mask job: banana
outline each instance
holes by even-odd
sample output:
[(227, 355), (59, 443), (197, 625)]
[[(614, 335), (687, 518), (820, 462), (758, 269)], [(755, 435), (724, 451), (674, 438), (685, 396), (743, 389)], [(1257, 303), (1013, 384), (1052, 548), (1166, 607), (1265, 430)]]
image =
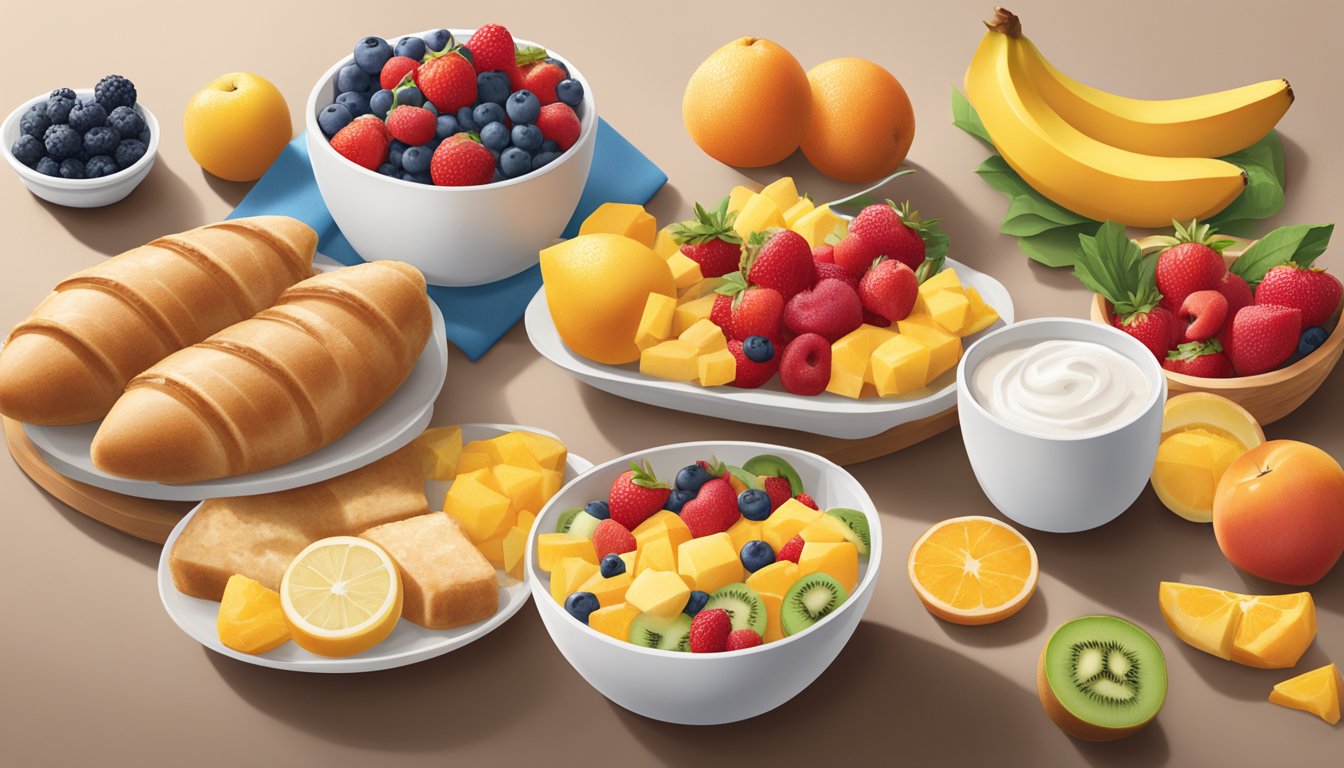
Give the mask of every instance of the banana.
[(1114, 220), (1130, 226), (1155, 228), (1168, 225), (1172, 220), (1205, 219), (1221, 211), (1239, 195), (1248, 181), (1243, 169), (1222, 160), (1194, 157), (1161, 157), (1133, 152), (1104, 143), (1078, 130), (1048, 105), (1029, 79), (1021, 38), (1012, 34), (1014, 24), (992, 25), (977, 49), (965, 78), (966, 93), (1000, 154), (1039, 193), (1070, 210), (1096, 220)]

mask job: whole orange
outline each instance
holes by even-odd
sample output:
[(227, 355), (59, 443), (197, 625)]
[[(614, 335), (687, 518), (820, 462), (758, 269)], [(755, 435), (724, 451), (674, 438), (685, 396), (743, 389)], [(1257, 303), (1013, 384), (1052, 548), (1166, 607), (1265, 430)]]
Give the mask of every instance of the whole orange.
[(184, 136), (187, 147), (194, 160), (212, 175), (231, 181), (254, 181), (263, 175), (293, 136), (289, 109), (282, 94), (272, 83), (259, 75), (237, 71), (217, 78), (191, 98), (184, 115)]
[(682, 108), (684, 124), (693, 141), (707, 154), (723, 163), (741, 167), (761, 167), (782, 161), (797, 149), (807, 126), (811, 97), (807, 75), (792, 54), (771, 40), (744, 36), (718, 49), (700, 64), (689, 80), (684, 94)]
[(801, 147), (808, 160), (821, 172), (836, 179), (855, 182), (871, 181), (893, 173), (908, 154), (915, 133), (915, 118), (912, 106), (902, 85), (891, 73), (873, 62), (857, 58), (837, 58), (817, 65), (807, 73), (812, 92), (811, 113)]

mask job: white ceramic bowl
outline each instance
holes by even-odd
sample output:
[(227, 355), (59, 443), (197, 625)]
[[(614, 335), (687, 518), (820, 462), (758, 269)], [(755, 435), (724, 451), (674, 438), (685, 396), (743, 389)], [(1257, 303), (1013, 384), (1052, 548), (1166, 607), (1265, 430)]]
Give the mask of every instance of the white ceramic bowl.
[[(1136, 339), (1116, 329), (1079, 319), (1065, 318), (1042, 318), (1016, 323), (985, 336), (966, 351), (957, 369), (957, 402), (962, 439), (978, 483), (995, 507), (1011, 520), (1034, 529), (1051, 532), (1076, 532), (1104, 525), (1125, 511), (1142, 492), (1151, 474), (1161, 434), (1163, 410), (1167, 392), (1165, 375), (1153, 354)], [(1137, 363), (1151, 387), (1144, 409), (1136, 418), (1111, 430), (1063, 437), (1034, 433), (1009, 424), (990, 414), (971, 393), (971, 377), (979, 364), (989, 356), (1008, 347), (1051, 340), (1073, 340), (1099, 343)]]
[[(699, 725), (728, 723), (757, 716), (783, 704), (812, 683), (840, 653), (861, 620), (875, 589), (882, 553), (881, 522), (873, 502), (856, 479), (840, 467), (817, 455), (781, 446), (725, 441), (675, 444), (641, 451), (600, 464), (566, 485), (544, 508), (532, 530), (526, 555), (534, 601), (546, 629), (565, 659), (598, 691), (617, 704), (640, 715), (667, 722)], [(753, 456), (766, 453), (781, 456), (795, 468), (807, 489), (823, 508), (848, 507), (867, 514), (871, 532), (871, 548), (866, 563), (861, 562), (859, 584), (843, 605), (807, 631), (752, 649), (720, 654), (695, 654), (647, 649), (606, 636), (575, 620), (549, 595), (549, 577), (536, 563), (537, 534), (552, 531), (562, 510), (607, 496), (613, 479), (634, 460), (649, 460), (660, 477), (672, 477), (679, 468), (712, 455), (729, 464), (741, 464)]]
[[(353, 247), (365, 260), (388, 259), (402, 260), (419, 268), (430, 284), (454, 286), (480, 285), (509, 277), (538, 263), (540, 251), (558, 238), (574, 212), (587, 180), (594, 151), (597, 116), (592, 86), (569, 60), (551, 50), (551, 55), (567, 64), (571, 77), (582, 83), (586, 99), (580, 110), (581, 132), (577, 143), (549, 165), (517, 178), (475, 187), (435, 187), (387, 177), (356, 165), (337, 154), (319, 128), (316, 116), (336, 98), (335, 81), (340, 68), (353, 61), (353, 53), (336, 62), (317, 82), (310, 94), (305, 112), (307, 146), (319, 190), (333, 218)], [(458, 42), (466, 42), (472, 30), (451, 30)], [(518, 44), (537, 45), (525, 40), (516, 40)]]
[[(82, 208), (102, 207), (120, 201), (130, 194), (147, 176), (155, 163), (160, 139), (159, 127), (155, 116), (138, 101), (135, 108), (144, 120), (150, 132), (150, 139), (145, 155), (130, 167), (107, 176), (95, 179), (68, 179), (44, 175), (18, 161), (11, 152), (12, 145), (20, 136), (19, 118), (32, 106), (49, 98), (49, 91), (28, 100), (8, 115), (0, 127), (0, 141), (5, 159), (32, 193), (40, 198), (62, 206)], [(92, 96), (93, 88), (75, 90), (77, 97)]]

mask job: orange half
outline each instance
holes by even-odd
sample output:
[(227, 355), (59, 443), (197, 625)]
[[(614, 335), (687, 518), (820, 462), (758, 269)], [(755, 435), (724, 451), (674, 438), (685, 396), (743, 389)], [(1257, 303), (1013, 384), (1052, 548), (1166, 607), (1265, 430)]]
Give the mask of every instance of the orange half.
[(967, 625), (988, 624), (1006, 619), (1020, 610), (1034, 593), (1039, 571), (1037, 554), (1027, 539), (1014, 528), (995, 519), (979, 516), (968, 516), (946, 520), (934, 525), (915, 542), (908, 559), (908, 575), (917, 595), (931, 614), (950, 622)]
[(1159, 602), (1164, 619), (1178, 637), (1194, 647), (1221, 658), (1258, 668), (1286, 668), (1294, 666), (1314, 639), (1318, 629), (1314, 600), (1308, 592), (1265, 596), (1249, 595), (1188, 584), (1161, 582), (1159, 589)]

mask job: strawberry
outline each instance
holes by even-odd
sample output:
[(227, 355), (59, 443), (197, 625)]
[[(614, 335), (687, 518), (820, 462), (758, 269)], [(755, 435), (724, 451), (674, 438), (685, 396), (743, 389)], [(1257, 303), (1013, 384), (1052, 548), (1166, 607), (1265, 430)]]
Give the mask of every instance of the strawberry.
[(819, 395), (825, 390), (830, 380), (832, 356), (831, 342), (816, 333), (804, 333), (789, 342), (780, 359), (780, 380), (785, 389), (790, 393), (807, 396)]
[(370, 170), (376, 170), (387, 158), (389, 142), (383, 122), (369, 114), (356, 119), (344, 127), (332, 137), (330, 144), (337, 153), (354, 163)]
[(858, 294), (845, 282), (833, 279), (820, 281), (815, 287), (799, 293), (789, 300), (784, 309), (784, 321), (788, 329), (797, 334), (816, 333), (832, 343), (860, 326), (863, 320), (863, 310)]
[(766, 361), (760, 363), (753, 361), (744, 354), (741, 340), (731, 339), (726, 343), (736, 362), (735, 378), (731, 385), (740, 388), (757, 388), (768, 382), (779, 369), (781, 355), (777, 354)]
[(711, 309), (710, 320), (721, 329), (727, 339), (735, 338), (732, 329), (732, 309), (733, 297), (726, 294), (717, 294)]
[(497, 24), (487, 24), (478, 28), (464, 45), (471, 53), (473, 67), (476, 73), (498, 70), (508, 73), (516, 68), (515, 43), (510, 33), (504, 26)]
[(865, 310), (863, 314), (863, 324), (872, 325), (878, 327), (889, 327), (892, 323), (884, 317), (872, 313)]
[(819, 510), (819, 506), (817, 503), (809, 494), (804, 493), (798, 495), (796, 498), (801, 504), (815, 510)]
[(1238, 376), (1251, 376), (1271, 370), (1289, 358), (1296, 349), (1302, 327), (1302, 313), (1299, 309), (1270, 304), (1247, 306), (1238, 312), (1224, 336), (1222, 343)]
[(833, 245), (827, 244), (823, 244), (812, 249), (813, 260), (817, 263), (835, 263), (834, 253), (835, 249)]
[(420, 66), (420, 62), (405, 56), (394, 56), (384, 64), (379, 76), (379, 81), (381, 88), (389, 90), (394, 89), (403, 82), (408, 74), (414, 71)]
[(671, 492), (667, 484), (659, 481), (647, 462), (640, 464), (632, 462), (631, 469), (624, 472), (613, 481), (608, 498), (611, 519), (632, 530), (662, 508)]
[(925, 260), (928, 239), (943, 236), (939, 228), (940, 218), (922, 220), (917, 211), (911, 212), (908, 200), (899, 208), (889, 199), (885, 204), (870, 205), (862, 210), (849, 225), (849, 233), (870, 242), (878, 252), (874, 256), (884, 256), (902, 263), (916, 271)]
[(731, 618), (725, 609), (700, 610), (693, 619), (689, 633), (689, 648), (692, 653), (713, 653), (722, 652), (727, 649), (727, 642), (732, 630)]
[(1196, 291), (1217, 289), (1227, 269), (1221, 253), (1222, 249), (1234, 241), (1215, 238), (1212, 226), (1192, 220), (1188, 228), (1174, 221), (1175, 236), (1160, 238), (1168, 247), (1159, 255), (1156, 265), (1156, 284), (1162, 295), (1161, 305), (1170, 311), (1177, 312), (1188, 295)]
[(1252, 290), (1246, 280), (1231, 271), (1225, 272), (1216, 289), (1226, 298), (1228, 303), (1227, 318), (1233, 318), (1241, 308), (1255, 303)]
[(1255, 299), (1256, 304), (1271, 304), (1299, 309), (1302, 314), (1302, 323), (1304, 327), (1323, 325), (1330, 319), (1339, 306), (1343, 289), (1338, 279), (1321, 269), (1300, 267), (1292, 263), (1274, 267), (1269, 270), (1256, 288)]
[(544, 138), (555, 141), (559, 146), (562, 152), (571, 148), (577, 141), (581, 132), (581, 123), (573, 108), (564, 103), (556, 102), (542, 106), (536, 124), (541, 131)]
[(432, 156), (430, 171), (434, 184), (440, 186), (471, 186), (491, 183), (496, 165), (493, 155), (479, 142), (468, 137), (457, 141), (455, 136), (441, 143)]
[(800, 535), (796, 535), (782, 546), (776, 555), (776, 561), (782, 561), (787, 560), (797, 564), (801, 555), (805, 543)]
[(1176, 321), (1174, 315), (1162, 306), (1151, 307), (1147, 312), (1137, 312), (1122, 316), (1117, 314), (1113, 319), (1112, 325), (1139, 340), (1160, 360), (1164, 359), (1175, 335), (1179, 333), (1176, 329)]
[(714, 478), (702, 485), (695, 497), (684, 504), (680, 515), (693, 537), (698, 538), (726, 531), (741, 519), (737, 503), (737, 495), (728, 481), (721, 478)]
[(1223, 326), (1228, 310), (1227, 298), (1217, 290), (1203, 290), (1189, 294), (1181, 305), (1178, 315), (1179, 320), (1190, 321), (1184, 328), (1182, 341), (1189, 342), (1205, 341), (1216, 335)]
[(851, 232), (834, 245), (834, 253), (835, 263), (856, 277), (861, 277), (869, 269), (880, 254), (876, 245)]
[(1163, 369), (1186, 375), (1208, 378), (1228, 378), (1234, 375), (1231, 362), (1216, 339), (1205, 341), (1195, 341), (1183, 344), (1168, 352), (1162, 363)]
[(452, 115), (462, 108), (474, 105), (476, 98), (476, 73), (462, 48), (458, 47), (435, 55), (415, 70), (414, 79), (424, 96), (436, 107), (440, 114)]
[(770, 499), (772, 512), (792, 497), (791, 485), (787, 478), (774, 476), (761, 476), (763, 489)]
[(741, 256), (741, 239), (732, 226), (737, 213), (728, 211), (728, 198), (724, 197), (715, 209), (707, 210), (697, 202), (694, 207), (695, 218), (673, 225), (670, 234), (682, 253), (699, 265), (703, 277), (718, 277), (737, 270)]
[(538, 98), (543, 106), (557, 102), (556, 85), (567, 77), (566, 73), (560, 67), (550, 63), (538, 62), (523, 69), (522, 76), (523, 88), (532, 91)]
[(1139, 339), (1161, 361), (1180, 336), (1174, 314), (1159, 305), (1163, 297), (1157, 290), (1151, 256), (1145, 257), (1139, 245), (1128, 237), (1122, 225), (1109, 221), (1102, 225), (1094, 236), (1079, 235), (1080, 246), (1075, 256), (1074, 274), (1086, 286), (1111, 303), (1111, 325)]
[(853, 274), (834, 262), (826, 262), (814, 261), (814, 285), (825, 279), (838, 279), (847, 284), (857, 292), (859, 288), (859, 279)]
[(734, 630), (727, 636), (725, 647), (725, 651), (736, 651), (758, 646), (762, 644), (762, 638), (757, 632), (749, 628)]
[(913, 270), (902, 262), (879, 257), (878, 262), (863, 275), (857, 290), (864, 310), (884, 318), (888, 323), (903, 320), (910, 314), (918, 296), (918, 281)]
[(782, 320), (785, 304), (783, 299), (777, 291), (767, 288), (749, 288), (742, 292), (733, 300), (731, 314), (732, 338), (742, 341), (751, 336), (765, 336), (778, 346), (782, 338)]
[(387, 128), (393, 138), (411, 146), (419, 146), (427, 143), (434, 138), (436, 130), (436, 115), (423, 107), (400, 105), (388, 112), (386, 119)]
[(608, 518), (600, 521), (594, 530), (592, 540), (599, 562), (608, 554), (622, 554), (634, 551), (637, 547), (637, 543), (630, 530), (616, 520)]
[(743, 252), (743, 270), (749, 283), (777, 290), (786, 301), (801, 291), (813, 285), (814, 271), (810, 247), (802, 236), (790, 230), (773, 229), (752, 234)]

